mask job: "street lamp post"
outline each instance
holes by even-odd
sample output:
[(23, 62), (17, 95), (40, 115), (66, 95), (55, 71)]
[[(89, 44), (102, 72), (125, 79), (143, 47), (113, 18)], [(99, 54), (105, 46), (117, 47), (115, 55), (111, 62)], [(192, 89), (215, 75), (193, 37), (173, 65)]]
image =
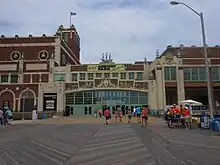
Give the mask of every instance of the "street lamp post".
[(203, 13), (199, 13), (195, 10), (186, 4), (182, 2), (172, 1), (169, 3), (172, 5), (183, 5), (192, 11), (200, 17), (201, 25), (202, 35), (203, 49), (205, 61), (206, 74), (207, 80), (207, 85), (208, 97), (208, 101), (210, 112), (210, 116), (212, 120), (213, 118), (213, 106), (212, 102), (211, 85), (211, 81), (209, 67), (209, 63), (207, 51), (207, 47), (205, 31), (205, 27), (204, 22)]

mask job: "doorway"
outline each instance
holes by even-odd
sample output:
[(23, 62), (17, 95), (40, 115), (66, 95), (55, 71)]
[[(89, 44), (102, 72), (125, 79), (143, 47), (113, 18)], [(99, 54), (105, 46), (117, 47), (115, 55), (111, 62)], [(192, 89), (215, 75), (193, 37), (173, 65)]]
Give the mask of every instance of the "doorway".
[(21, 95), (20, 100), (20, 110), (22, 110), (24, 112), (32, 112), (34, 105), (34, 94), (30, 91), (26, 90), (28, 91), (24, 91)]
[(84, 115), (88, 115), (88, 108), (86, 107), (84, 107)]
[(89, 115), (92, 115), (92, 107), (89, 107)]
[(70, 109), (70, 114), (71, 116), (74, 115), (74, 110), (72, 106)]

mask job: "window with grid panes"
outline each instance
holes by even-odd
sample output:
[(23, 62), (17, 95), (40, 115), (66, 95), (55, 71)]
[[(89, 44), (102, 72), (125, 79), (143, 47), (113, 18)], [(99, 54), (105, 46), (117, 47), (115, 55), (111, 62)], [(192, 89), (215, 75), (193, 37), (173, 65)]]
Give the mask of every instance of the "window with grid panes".
[(212, 76), (212, 80), (215, 81), (220, 81), (220, 68), (218, 67), (212, 67), (211, 70)]
[(118, 78), (118, 73), (112, 73), (112, 77), (114, 78)]
[(165, 80), (172, 81), (172, 80), (176, 80), (176, 67), (164, 67), (164, 74)]
[(184, 79), (185, 81), (190, 80), (191, 80), (191, 69), (189, 68), (185, 68), (183, 69), (184, 73)]
[(206, 81), (206, 71), (204, 67), (197, 68), (199, 69), (198, 75), (199, 73), (199, 80), (202, 81)]
[(143, 80), (143, 72), (137, 72), (137, 80)]
[(198, 69), (199, 68), (191, 68), (191, 79), (193, 80), (197, 80), (195, 81), (199, 80)]
[(102, 77), (102, 73), (96, 73), (96, 78), (101, 78)]
[(7, 83), (9, 78), (8, 79), (8, 75), (1, 75), (1, 83)]
[(78, 79), (78, 74), (76, 73), (72, 73), (72, 81), (76, 82)]
[(129, 79), (132, 80), (133, 80), (135, 76), (134, 77), (134, 72), (129, 72)]
[(111, 77), (110, 76), (110, 73), (104, 73), (104, 77), (107, 78)]
[(18, 75), (11, 75), (11, 78), (10, 83), (18, 83)]
[(88, 80), (93, 80), (93, 73), (88, 73)]
[(80, 73), (80, 80), (85, 80), (85, 73)]
[[(198, 68), (192, 67), (194, 68), (184, 68), (184, 80), (187, 81), (206, 81), (206, 72), (204, 67), (200, 67)], [(216, 76), (214, 72), (211, 73), (215, 75), (213, 76)]]
[(120, 79), (126, 79), (126, 73), (120, 73)]

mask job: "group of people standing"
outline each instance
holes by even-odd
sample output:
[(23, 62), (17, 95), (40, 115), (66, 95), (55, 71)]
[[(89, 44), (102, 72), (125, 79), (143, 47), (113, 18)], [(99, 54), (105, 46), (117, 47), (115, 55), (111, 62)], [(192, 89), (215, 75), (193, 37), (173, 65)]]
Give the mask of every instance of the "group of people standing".
[(8, 108), (4, 108), (6, 109), (0, 109), (0, 123), (1, 125), (12, 124), (12, 118), (13, 120), (12, 111)]
[(191, 113), (188, 107), (187, 106), (183, 107), (183, 105), (180, 105), (180, 108), (179, 108), (174, 104), (168, 108), (165, 114), (165, 119), (168, 123), (168, 125), (171, 129), (172, 128), (176, 125), (173, 124), (176, 124), (178, 126), (181, 124), (187, 129), (191, 127), (191, 121), (192, 121), (191, 117)]
[[(148, 107), (146, 106), (142, 106), (144, 107), (137, 106), (139, 107), (134, 108), (132, 113), (131, 109), (130, 108), (127, 112), (128, 121), (126, 122), (131, 123), (131, 121), (132, 117), (136, 117), (137, 118), (137, 122), (143, 124), (141, 125), (145, 126), (147, 125), (148, 117)], [(110, 119), (112, 118), (112, 116), (109, 108), (108, 108), (103, 112), (102, 110), (98, 110), (98, 113), (94, 115), (97, 117), (98, 115), (101, 118), (103, 114), (105, 118), (105, 124), (108, 124)], [(120, 107), (118, 107), (116, 111), (115, 109), (113, 116), (114, 114), (114, 118), (116, 123), (121, 122), (122, 122), (123, 117), (123, 113)]]

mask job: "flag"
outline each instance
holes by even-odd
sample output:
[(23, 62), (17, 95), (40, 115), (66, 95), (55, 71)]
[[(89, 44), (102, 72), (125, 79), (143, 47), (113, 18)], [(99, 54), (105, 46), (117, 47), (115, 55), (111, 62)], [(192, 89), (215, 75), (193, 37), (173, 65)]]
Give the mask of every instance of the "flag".
[(77, 13), (71, 12), (70, 11), (70, 16), (75, 16), (76, 14)]

